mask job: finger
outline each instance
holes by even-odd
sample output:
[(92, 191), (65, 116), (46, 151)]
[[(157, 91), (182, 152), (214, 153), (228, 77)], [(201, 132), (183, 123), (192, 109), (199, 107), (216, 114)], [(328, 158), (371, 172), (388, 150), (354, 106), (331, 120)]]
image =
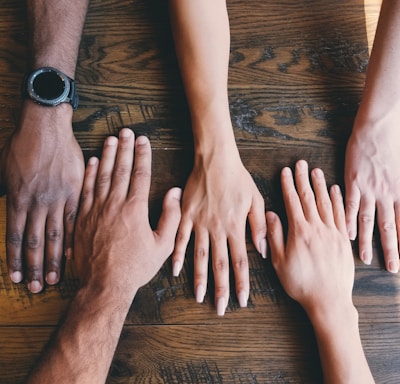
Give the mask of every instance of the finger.
[[(290, 168), (286, 167), (282, 169), (281, 175), (281, 179), (282, 191), (286, 210), (288, 219), (289, 226), (293, 226), (298, 223), (302, 224), (305, 220), (303, 209), (302, 210), (300, 199), (295, 188), (294, 183), (293, 176)], [(267, 225), (268, 228), (268, 222)]]
[(109, 136), (105, 141), (97, 175), (96, 184), (96, 198), (101, 205), (108, 196), (110, 188), (117, 150), (118, 140), (115, 136)]
[(65, 255), (68, 259), (72, 258), (72, 254), (74, 237), (74, 231), (78, 210), (79, 194), (72, 194), (67, 201), (65, 206), (64, 215), (64, 250)]
[(147, 216), (149, 192), (150, 191), (151, 175), (151, 162), (152, 160), (150, 142), (145, 136), (141, 136), (136, 139), (135, 146), (135, 158), (133, 170), (130, 183), (130, 190), (128, 196), (137, 200), (142, 201), (143, 214)]
[(343, 198), (339, 185), (333, 185), (330, 190), (330, 196), (332, 204), (333, 213), (335, 224), (340, 232), (347, 235), (347, 230)]
[(345, 196), (346, 204), (345, 202), (346, 221), (347, 229), (350, 240), (354, 240), (357, 235), (357, 217), (359, 212), (360, 206), (361, 196), (360, 191), (356, 185), (352, 183), (346, 181), (346, 198)]
[(43, 288), (43, 265), (44, 255), (45, 233), (45, 226), (47, 214), (46, 210), (37, 208), (30, 212), (27, 218), (26, 232), (24, 242), (24, 247), (26, 276), (27, 288), (33, 293), (39, 293)]
[(63, 239), (64, 241), (63, 230), (64, 225), (63, 218), (64, 210), (62, 206), (57, 208), (53, 211), (49, 211), (46, 224), (46, 242), (45, 253), (46, 257), (45, 268), (45, 279), (48, 284), (52, 285), (54, 284), (59, 283), (63, 250)]
[(308, 166), (307, 162), (303, 160), (299, 160), (296, 165), (295, 175), (296, 185), (301, 204), (306, 220), (311, 220), (319, 218), (319, 214), (316, 205), (314, 193), (311, 187), (309, 177), (308, 170)]
[(372, 242), (374, 222), (375, 212), (375, 202), (372, 198), (363, 197), (360, 202), (359, 223), (359, 247), (360, 257), (363, 262), (370, 265), (372, 258)]
[(7, 263), (10, 279), (15, 283), (20, 283), (23, 279), (24, 275), (23, 271), (22, 252), (22, 248), (26, 218), (26, 212), (14, 205), (7, 196), (7, 212), (6, 235), (6, 247)]
[(209, 250), (209, 235), (207, 230), (203, 229), (196, 229), (195, 232), (194, 257), (194, 287), (196, 300), (198, 303), (202, 303), (206, 292), (208, 272)]
[(99, 166), (99, 160), (95, 157), (91, 157), (88, 161), (87, 166), (85, 171), (85, 175), (81, 195), (81, 199), (79, 213), (81, 215), (86, 216), (91, 209), (94, 201), (95, 189), (97, 174)]
[(182, 268), (185, 256), (187, 246), (189, 242), (193, 226), (193, 223), (188, 214), (183, 213), (179, 227), (175, 243), (175, 246), (172, 259), (173, 273), (174, 278), (178, 276)]
[(265, 207), (264, 200), (257, 190), (257, 195), (253, 197), (252, 204), (249, 212), (248, 217), (253, 243), (256, 248), (263, 258), (267, 258), (267, 247), (266, 234), (267, 230), (265, 218)]
[(240, 307), (246, 307), (249, 295), (249, 290), (250, 286), (249, 279), (249, 273), (248, 258), (246, 246), (245, 235), (245, 223), (233, 229), (232, 235), (228, 237), (229, 246), (235, 279), (235, 283), (236, 291), (237, 296)]
[(387, 270), (393, 273), (397, 273), (399, 268), (399, 260), (398, 243), (395, 219), (394, 205), (390, 203), (390, 199), (382, 199), (377, 202), (377, 213), (378, 225), (384, 257)]
[(271, 251), (271, 258), (275, 269), (279, 269), (280, 263), (284, 261), (285, 257), (285, 250), (283, 230), (281, 221), (278, 215), (271, 211), (266, 212), (267, 229), (268, 228), (267, 234), (270, 247)]
[(215, 303), (218, 316), (223, 316), (225, 313), (229, 298), (229, 262), (227, 246), (227, 240), (225, 236), (221, 234), (211, 234), (212, 262), (215, 286)]
[(127, 196), (131, 178), (134, 153), (134, 145), (135, 141), (133, 132), (129, 129), (121, 129), (119, 136), (118, 149), (113, 174), (112, 184), (111, 188), (110, 199), (121, 201), (125, 200)]
[(316, 167), (311, 173), (316, 202), (319, 215), (323, 222), (328, 225), (334, 225), (334, 219), (333, 214), (332, 205), (327, 188), (326, 182), (324, 174), (322, 170)]

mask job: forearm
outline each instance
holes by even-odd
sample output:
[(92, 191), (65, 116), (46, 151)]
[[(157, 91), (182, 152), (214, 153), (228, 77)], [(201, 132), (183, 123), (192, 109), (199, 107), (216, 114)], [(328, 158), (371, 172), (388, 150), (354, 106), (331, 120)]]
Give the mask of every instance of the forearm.
[(66, 318), (52, 342), (50, 346), (29, 378), (28, 383), (32, 384), (36, 383), (45, 384), (101, 383), (105, 382), (108, 372), (131, 301), (123, 299), (121, 294), (100, 293), (85, 289), (81, 289), (71, 303)]
[(400, 46), (398, 37), (400, 36), (400, 0), (383, 0), (374, 43), (368, 67), (364, 93), (358, 116), (359, 124), (355, 124), (361, 126), (365, 123), (372, 123), (377, 127), (384, 117), (389, 117), (396, 113), (400, 113), (400, 78), (398, 74), (398, 69), (400, 65)]
[(230, 117), (227, 87), (229, 60), (230, 39), (229, 22), (225, 0), (204, 0), (200, 1), (170, 0), (171, 19), (177, 55), (191, 114), (195, 145), (199, 149), (203, 144), (208, 146), (223, 140), (233, 145), (234, 139)]
[(60, 70), (70, 77), (74, 78), (75, 71), (81, 37), (89, 0), (77, 0), (72, 2), (64, 0), (57, 1), (47, 0), (27, 0), (28, 10), (29, 26), (31, 39), (30, 43), (31, 51), (31, 64), (32, 68), (37, 68), (45, 66), (51, 66)]
[(358, 314), (354, 306), (349, 306), (349, 309), (339, 308), (336, 316), (331, 314), (319, 314), (315, 316), (311, 315), (310, 318), (313, 324), (318, 344), (325, 383), (332, 383), (337, 384), (344, 383), (359, 383), (361, 384), (374, 383), (363, 349), (360, 337), (358, 323)]

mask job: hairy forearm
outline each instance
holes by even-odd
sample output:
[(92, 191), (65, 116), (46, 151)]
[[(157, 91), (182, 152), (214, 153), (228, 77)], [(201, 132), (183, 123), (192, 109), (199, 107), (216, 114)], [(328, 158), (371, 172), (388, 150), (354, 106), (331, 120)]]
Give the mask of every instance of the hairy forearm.
[(204, 0), (200, 1), (170, 0), (171, 19), (177, 55), (191, 113), (194, 137), (196, 146), (206, 142), (211, 143), (221, 141), (233, 142), (233, 135), (230, 117), (227, 87), (229, 60), (230, 39), (229, 22), (225, 0)]
[[(400, 78), (398, 74), (398, 69), (400, 65), (400, 45), (399, 41), (400, 31), (400, 0), (383, 0), (375, 38), (368, 67), (364, 93), (358, 117), (360, 123), (369, 122), (373, 124), (380, 121), (386, 117), (390, 117), (393, 112), (400, 113)], [(357, 124), (359, 127), (363, 124)]]
[(65, 320), (27, 382), (33, 384), (38, 383), (42, 384), (53, 383), (64, 384), (83, 383), (100, 383), (105, 382), (108, 372), (131, 301), (123, 299), (123, 294), (105, 292), (99, 293), (89, 289), (81, 289), (70, 305)]
[(63, 0), (56, 1), (50, 0), (27, 0), (30, 35), (31, 37), (31, 66), (34, 68), (45, 66), (51, 66), (60, 70), (72, 78), (74, 77), (80, 41), (87, 10), (89, 0), (76, 0), (71, 3), (71, 1)]
[(325, 383), (343, 384), (348, 383), (358, 383), (363, 384), (374, 383), (362, 346), (359, 332), (357, 311), (352, 305), (347, 308), (338, 308), (338, 311), (332, 310), (332, 313), (319, 314), (310, 316), (316, 334), (324, 376)]

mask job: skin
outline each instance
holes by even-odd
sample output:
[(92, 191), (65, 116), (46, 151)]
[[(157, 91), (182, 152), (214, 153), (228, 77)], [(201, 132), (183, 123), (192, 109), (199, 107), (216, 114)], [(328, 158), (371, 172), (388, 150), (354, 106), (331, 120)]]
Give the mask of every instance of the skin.
[(400, 152), (398, 146), (400, 135), (398, 124), (400, 117), (400, 78), (398, 74), (400, 63), (399, 37), (400, 33), (400, 0), (383, 0), (379, 21), (367, 73), (364, 94), (356, 118), (352, 133), (347, 146), (345, 169), (346, 199), (346, 220), (350, 239), (354, 239), (358, 236), (360, 258), (367, 264), (371, 264), (372, 254), (372, 241), (376, 212), (376, 217), (387, 270), (394, 273), (399, 272), (400, 212)]
[(207, 289), (208, 262), (211, 253), (215, 287), (215, 302), (218, 315), (223, 315), (229, 300), (229, 253), (231, 258), (235, 279), (235, 287), (240, 306), (245, 307), (249, 296), (249, 279), (248, 260), (246, 248), (246, 220), (249, 222), (253, 242), (257, 250), (265, 257), (267, 251), (264, 201), (251, 176), (242, 163), (236, 144), (231, 122), (227, 89), (230, 40), (228, 15), (225, 0), (204, 0), (200, 1), (170, 0), (171, 19), (177, 55), (190, 109), (195, 149), (194, 154), (194, 166), (185, 188), (182, 204), (182, 218), (179, 228), (173, 256), (173, 274), (177, 277), (182, 267), (186, 250), (192, 231), (195, 233), (194, 266), (194, 289), (197, 302), (202, 302)]
[[(60, 278), (60, 270), (63, 253), (71, 257), (73, 244), (73, 232), (84, 172), (84, 164), (82, 152), (74, 136), (72, 129), (72, 107), (65, 103), (55, 107), (44, 107), (26, 99), (22, 105), (19, 124), (2, 153), (1, 165), (2, 181), (6, 186), (7, 200), (7, 225), (6, 244), (8, 269), (11, 280), (16, 283), (25, 280), (29, 290), (35, 294), (43, 289), (45, 280), (48, 284), (56, 284)], [(75, 69), (80, 39), (88, 4), (88, 0), (74, 1), (74, 8), (68, 1), (30, 0), (27, 3), (30, 28), (32, 60), (30, 66), (31, 70), (50, 65), (60, 70), (70, 77), (74, 78)]]
[(82, 194), (81, 206), (76, 226), (74, 262), (81, 284), (79, 291), (69, 307), (65, 320), (61, 325), (55, 337), (28, 379), (28, 383), (69, 383), (104, 383), (118, 342), (125, 318), (138, 289), (151, 280), (173, 250), (175, 237), (180, 219), (180, 205), (181, 189), (172, 188), (165, 196), (162, 213), (156, 231), (150, 227), (148, 216), (148, 206), (151, 172), (151, 148), (148, 139), (142, 136), (135, 140), (133, 132), (127, 128), (120, 131), (119, 139), (110, 136), (105, 142), (101, 161), (95, 158), (90, 159), (86, 171)]
[(358, 313), (352, 301), (352, 291), (354, 279), (354, 263), (351, 245), (348, 236), (342, 195), (338, 186), (334, 185), (328, 193), (323, 172), (319, 169), (314, 169), (311, 174), (313, 189), (310, 184), (307, 163), (302, 159), (296, 164), (295, 181), (289, 168), (283, 168), (281, 175), (282, 190), (288, 219), (288, 233), (286, 245), (280, 218), (273, 212), (267, 212), (268, 238), (270, 245), (273, 265), (284, 288), (290, 297), (299, 302), (303, 307), (313, 325), (319, 348), (325, 383), (358, 383), (363, 384), (374, 383), (362, 346), (358, 326)]

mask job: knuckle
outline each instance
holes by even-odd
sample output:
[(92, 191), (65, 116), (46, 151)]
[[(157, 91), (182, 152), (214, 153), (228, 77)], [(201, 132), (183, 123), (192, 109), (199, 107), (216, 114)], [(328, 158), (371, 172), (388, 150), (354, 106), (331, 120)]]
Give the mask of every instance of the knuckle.
[(23, 239), (23, 237), (21, 233), (19, 232), (9, 232), (11, 233), (7, 233), (6, 239), (7, 245), (15, 247), (20, 247), (22, 243)]
[(392, 232), (396, 230), (396, 227), (395, 222), (391, 221), (384, 221), (382, 224), (382, 228), (385, 233)]
[(373, 217), (372, 215), (363, 213), (364, 214), (360, 214), (360, 222), (361, 222), (365, 224), (369, 224), (373, 222)]
[(15, 271), (22, 271), (23, 266), (22, 263), (22, 259), (19, 257), (10, 257), (8, 260), (8, 266), (10, 270)]
[(236, 259), (234, 260), (233, 265), (235, 270), (244, 270), (248, 268), (248, 261), (247, 257), (243, 256)]
[(143, 179), (150, 178), (151, 175), (150, 174), (149, 170), (148, 170), (144, 167), (139, 167), (135, 169), (134, 168), (133, 174), (134, 178)]
[(41, 245), (41, 240), (39, 235), (34, 234), (29, 236), (28, 237), (26, 243), (27, 248), (33, 250), (38, 249)]
[(26, 269), (29, 279), (34, 280), (39, 280), (41, 276), (42, 272), (42, 268), (37, 265), (31, 265), (26, 267), (28, 268)]
[(225, 271), (228, 269), (228, 261), (224, 259), (220, 258), (217, 258), (214, 262), (214, 268), (216, 272), (220, 272)]
[(208, 256), (207, 252), (206, 252), (205, 248), (201, 247), (203, 248), (196, 249), (195, 254), (195, 259), (199, 261), (201, 261), (207, 258)]
[(62, 231), (58, 229), (52, 229), (47, 232), (47, 240), (55, 242), (58, 241), (60, 241), (62, 236)]

